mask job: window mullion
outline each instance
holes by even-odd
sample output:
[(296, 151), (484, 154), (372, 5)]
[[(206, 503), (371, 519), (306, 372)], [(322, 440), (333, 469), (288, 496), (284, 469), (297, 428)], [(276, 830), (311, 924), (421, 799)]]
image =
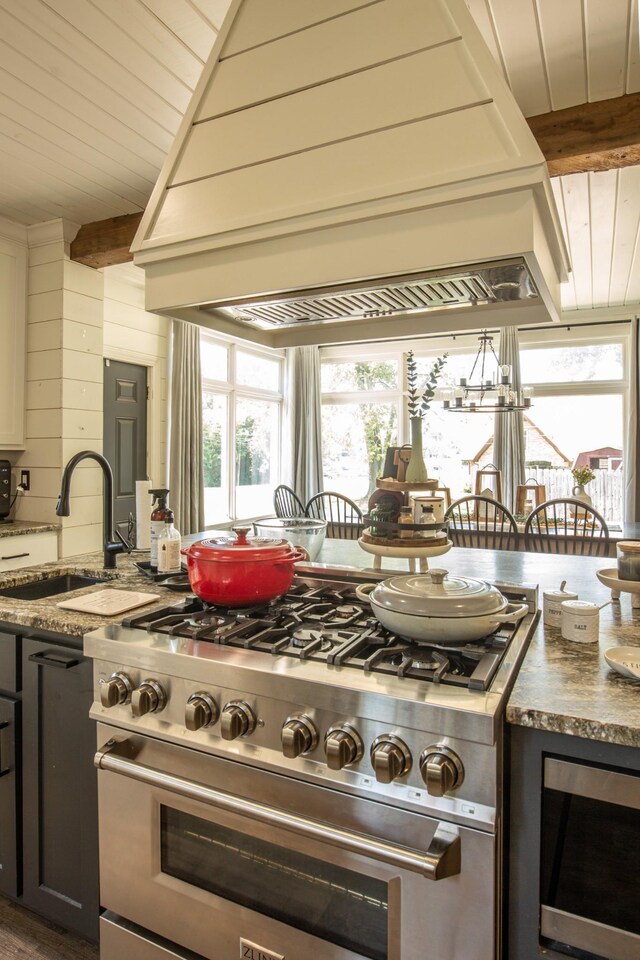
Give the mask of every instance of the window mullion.
[(227, 456), (227, 478), (229, 494), (229, 515), (231, 519), (236, 519), (236, 498), (235, 475), (236, 445), (236, 391), (232, 389), (229, 394), (228, 407), (228, 422), (229, 438)]

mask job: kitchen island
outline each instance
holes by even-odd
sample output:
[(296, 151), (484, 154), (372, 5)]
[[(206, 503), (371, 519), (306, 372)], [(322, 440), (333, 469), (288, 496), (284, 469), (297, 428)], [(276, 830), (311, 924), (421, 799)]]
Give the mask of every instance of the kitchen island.
[[(630, 595), (622, 594), (621, 599), (600, 610), (600, 638), (598, 643), (583, 645), (564, 640), (558, 629), (544, 626), (542, 616), (510, 696), (506, 716), (510, 724), (628, 746), (640, 746), (640, 682), (623, 678), (609, 668), (603, 657), (604, 650), (617, 646), (640, 646), (640, 610), (632, 610)], [(596, 571), (616, 565), (608, 558), (575, 557), (518, 552), (455, 548), (429, 565), (467, 576), (518, 583), (530, 582), (539, 584), (541, 609), (543, 591), (558, 588), (562, 581), (582, 599), (603, 604), (610, 600), (610, 591), (597, 579)], [(369, 559), (354, 541), (326, 540), (317, 561), (367, 567)], [(406, 561), (384, 561), (391, 573), (406, 572)]]
[[(640, 746), (640, 681), (627, 680), (610, 669), (601, 654), (611, 646), (640, 645), (640, 610), (631, 610), (630, 596), (625, 595), (600, 611), (600, 639), (598, 644), (580, 645), (562, 639), (559, 630), (542, 625), (542, 617), (513, 689), (507, 709), (507, 720), (512, 724), (629, 746)], [(543, 590), (558, 588), (563, 579), (581, 598), (604, 604), (610, 599), (610, 591), (597, 580), (596, 571), (614, 565), (609, 558), (572, 557), (454, 547), (448, 554), (430, 564), (457, 574), (493, 580), (539, 583), (541, 607)], [(101, 571), (101, 553), (81, 556), (0, 576), (0, 589), (59, 573), (96, 573), (110, 581), (65, 594), (63, 598), (95, 592), (109, 585), (158, 594), (159, 603), (177, 602), (181, 597), (142, 575), (135, 565), (136, 554), (120, 556), (116, 571)], [(57, 608), (61, 595), (27, 602), (0, 596), (0, 621), (76, 638), (105, 623), (120, 623), (122, 616), (109, 618)], [(355, 541), (325, 539), (317, 563), (370, 569), (371, 559)], [(384, 560), (391, 575), (407, 571), (405, 560)], [(211, 531), (184, 539), (185, 543), (211, 535)]]
[[(512, 851), (517, 851), (517, 863), (512, 864), (512, 884), (538, 875), (530, 854), (539, 850), (539, 837), (530, 833), (540, 830), (540, 783), (531, 767), (524, 768), (520, 758), (529, 755), (541, 756), (536, 737), (545, 738), (544, 750), (581, 758), (587, 749), (587, 760), (615, 766), (625, 765), (625, 755), (634, 755), (640, 732), (639, 684), (610, 672), (601, 655), (610, 645), (640, 645), (640, 613), (631, 609), (630, 597), (623, 595), (621, 602), (604, 607), (601, 613), (600, 643), (584, 646), (564, 641), (557, 630), (545, 628), (540, 620), (513, 688), (506, 715), (512, 726), (513, 792), (519, 812), (512, 819), (510, 842)], [(583, 598), (606, 603), (610, 593), (596, 579), (596, 570), (611, 564), (608, 560), (454, 548), (436, 564), (456, 574), (512, 582), (540, 583), (540, 602), (544, 588), (557, 588), (563, 579)], [(51, 670), (45, 665), (51, 649), (43, 640), (60, 640), (69, 648), (79, 650), (82, 635), (95, 627), (120, 623), (122, 616), (107, 618), (58, 609), (59, 596), (27, 601), (0, 596), (0, 619), (6, 627), (4, 644), (21, 637), (24, 653), (31, 643), (42, 645), (22, 662), (38, 661), (43, 676), (72, 676), (76, 669)], [(108, 577), (111, 585), (158, 594), (158, 603), (145, 608), (150, 610), (181, 600), (181, 596), (144, 577), (134, 565), (134, 557), (120, 556), (116, 571), (100, 571), (101, 553), (1, 576), (0, 589), (65, 572)], [(319, 564), (367, 569), (371, 559), (354, 541), (326, 540), (318, 560)], [(529, 906), (531, 917), (537, 916), (538, 904), (517, 889), (512, 899)], [(389, 574), (406, 572), (406, 561), (389, 561)], [(80, 589), (82, 595), (104, 589), (102, 581)], [(91, 696), (89, 689), (83, 688), (86, 715)], [(512, 960), (526, 955), (513, 947)], [(83, 748), (84, 761), (92, 752)], [(35, 790), (31, 790), (34, 811)]]

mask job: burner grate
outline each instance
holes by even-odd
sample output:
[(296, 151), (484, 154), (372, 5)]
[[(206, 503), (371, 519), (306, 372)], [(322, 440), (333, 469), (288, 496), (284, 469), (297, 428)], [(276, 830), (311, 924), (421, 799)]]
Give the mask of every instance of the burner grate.
[(123, 625), (144, 630), (299, 659), (325, 662), (328, 666), (357, 669), (369, 674), (379, 673), (439, 684), (451, 684), (477, 691), (488, 690), (516, 628), (508, 624), (484, 640), (460, 646), (441, 644), (422, 644), (399, 637), (386, 629), (372, 615), (370, 607), (357, 597), (352, 582), (333, 581), (325, 582), (297, 576), (287, 594), (269, 603), (239, 609), (213, 606), (191, 596), (179, 603), (134, 615), (123, 621)]

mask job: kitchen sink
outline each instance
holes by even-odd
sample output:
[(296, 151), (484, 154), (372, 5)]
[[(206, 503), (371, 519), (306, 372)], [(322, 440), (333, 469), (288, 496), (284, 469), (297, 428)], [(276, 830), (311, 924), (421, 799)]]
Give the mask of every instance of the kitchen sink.
[(10, 587), (0, 588), (0, 596), (24, 600), (36, 600), (69, 592), (87, 586), (108, 581), (105, 578), (74, 574), (65, 574), (42, 580), (43, 579)]

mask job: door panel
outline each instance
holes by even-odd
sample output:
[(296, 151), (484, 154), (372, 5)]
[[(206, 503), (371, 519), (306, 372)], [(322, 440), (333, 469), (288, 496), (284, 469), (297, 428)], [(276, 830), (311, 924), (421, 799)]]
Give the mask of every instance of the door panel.
[(16, 739), (16, 725), (20, 703), (9, 698), (0, 697), (0, 892), (12, 897), (18, 896), (20, 892), (19, 885), (18, 854), (19, 836), (17, 814), (17, 784), (15, 743)]
[(92, 700), (92, 661), (79, 650), (26, 637), (23, 641), (23, 840), (24, 852), (23, 903), (52, 920), (91, 939), (97, 939), (98, 924), (97, 784), (93, 766), (94, 730), (89, 711)]
[[(112, 466), (114, 477), (114, 526), (128, 540), (130, 516), (135, 520), (135, 482), (146, 478), (147, 474), (147, 371), (146, 367), (105, 359), (104, 376), (104, 455)], [(131, 535), (135, 542), (135, 532)]]

